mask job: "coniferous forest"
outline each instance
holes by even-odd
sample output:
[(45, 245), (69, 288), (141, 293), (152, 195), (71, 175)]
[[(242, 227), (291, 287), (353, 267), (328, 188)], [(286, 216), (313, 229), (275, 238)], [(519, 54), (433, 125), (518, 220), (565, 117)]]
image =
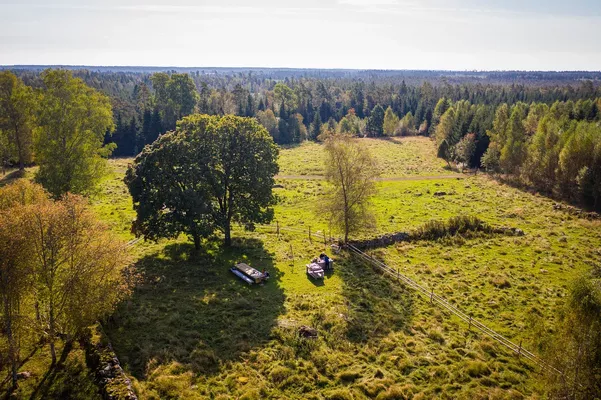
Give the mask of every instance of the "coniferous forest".
[[(74, 76), (110, 97), (115, 128), (106, 132), (105, 144), (116, 143), (112, 155), (117, 157), (134, 156), (163, 133), (174, 130), (179, 119), (193, 113), (254, 117), (266, 128), (277, 144), (289, 145), (319, 138), (324, 133), (346, 133), (362, 137), (427, 136), (435, 138), (439, 156), (464, 167), (485, 169), (538, 191), (558, 196), (599, 209), (601, 205), (601, 128), (597, 125), (601, 119), (601, 72), (482, 72), (424, 71), (393, 71), (262, 69), (177, 69), (162, 71), (157, 68), (96, 67), (87, 69), (72, 67)], [(13, 70), (25, 84), (35, 89), (42, 86), (41, 68), (18, 67)], [(8, 162), (17, 163), (14, 155)]]

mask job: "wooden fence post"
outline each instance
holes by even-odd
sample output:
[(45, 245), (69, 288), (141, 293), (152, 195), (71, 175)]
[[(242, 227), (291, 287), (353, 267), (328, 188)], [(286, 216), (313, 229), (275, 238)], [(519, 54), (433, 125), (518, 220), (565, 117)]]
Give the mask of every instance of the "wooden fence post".
[(469, 321), (468, 331), (471, 332), (472, 318), (471, 314), (470, 316)]
[(432, 304), (433, 302), (433, 292), (434, 292), (432, 288), (430, 300)]
[(278, 240), (280, 235), (279, 221), (276, 221), (277, 235)]
[(312, 245), (312, 237), (311, 233), (311, 229), (310, 225), (308, 229), (309, 239), (309, 240)]
[(290, 242), (290, 250), (292, 261), (292, 272), (294, 272), (294, 268), (295, 262), (293, 250), (292, 244)]
[(518, 352), (518, 359), (519, 359), (521, 355), (522, 345), (522, 340), (520, 340), (520, 342)]
[(324, 242), (324, 251), (327, 251), (327, 240), (325, 232), (325, 229), (323, 234)]

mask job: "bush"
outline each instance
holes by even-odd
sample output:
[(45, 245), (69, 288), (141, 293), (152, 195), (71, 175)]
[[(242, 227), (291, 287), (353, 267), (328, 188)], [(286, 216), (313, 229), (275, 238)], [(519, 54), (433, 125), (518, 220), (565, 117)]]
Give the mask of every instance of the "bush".
[(446, 221), (433, 220), (426, 223), (422, 226), (416, 229), (411, 236), (412, 239), (417, 240), (435, 240), (452, 236), (462, 235), (463, 236), (471, 236), (478, 232), (487, 233), (491, 233), (492, 229), (490, 226), (478, 218), (473, 216), (455, 216)]

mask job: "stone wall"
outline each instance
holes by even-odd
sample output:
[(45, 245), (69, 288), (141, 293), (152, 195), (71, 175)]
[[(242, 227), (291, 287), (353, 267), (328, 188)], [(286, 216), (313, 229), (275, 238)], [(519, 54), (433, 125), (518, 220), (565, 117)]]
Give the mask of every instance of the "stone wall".
[(86, 361), (88, 368), (94, 372), (96, 381), (103, 399), (108, 400), (136, 400), (138, 399), (131, 385), (131, 381), (125, 374), (113, 349), (100, 324), (97, 324), (90, 328), (86, 336), (82, 341), (86, 352)]

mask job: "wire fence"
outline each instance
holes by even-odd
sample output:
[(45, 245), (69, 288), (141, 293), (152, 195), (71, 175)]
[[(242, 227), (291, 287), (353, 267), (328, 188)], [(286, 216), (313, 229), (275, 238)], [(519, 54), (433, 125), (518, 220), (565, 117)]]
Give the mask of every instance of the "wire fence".
[[(535, 354), (523, 347), (521, 342), (517, 344), (461, 310), (439, 295), (435, 293), (433, 289), (429, 289), (410, 278), (400, 273), (400, 269), (395, 269), (391, 267), (351, 245), (344, 245), (343, 248), (363, 261), (372, 265), (391, 277), (404, 284), (409, 288), (415, 291), (426, 298), (432, 304), (438, 306), (449, 313), (457, 317), (467, 325), (470, 332), (473, 329), (480, 332), (489, 337), (516, 354), (518, 357), (522, 357), (544, 369), (563, 375), (563, 373), (551, 365)], [(324, 241), (324, 244), (333, 242), (332, 238), (321, 232), (311, 232), (311, 227), (306, 229), (280, 226), (279, 223), (272, 225), (261, 225), (265, 228), (275, 228), (278, 235), (282, 231), (306, 235), (310, 239), (314, 236)]]
[[(425, 297), (431, 304), (436, 305), (451, 314), (457, 317), (467, 325), (470, 332), (472, 328), (491, 338), (517, 355), (528, 360), (544, 369), (563, 375), (563, 373), (530, 351), (524, 348), (521, 342), (518, 344), (514, 342), (462, 311), (442, 297), (435, 293), (433, 289), (429, 289), (410, 278), (400, 273), (400, 269), (395, 269), (391, 267), (351, 245), (343, 245), (343, 248), (363, 261), (375, 267)], [(282, 226), (277, 221), (276, 224), (271, 224), (261, 225), (256, 228), (268, 229), (269, 233), (274, 233), (279, 236), (282, 232), (289, 232), (294, 234), (305, 235), (311, 243), (314, 237), (319, 238), (315, 241), (319, 243), (323, 242), (324, 247), (339, 241), (326, 233), (321, 231), (312, 232), (310, 227), (304, 228), (288, 227)], [(142, 238), (138, 238), (128, 242), (127, 247), (132, 246), (139, 242)]]

